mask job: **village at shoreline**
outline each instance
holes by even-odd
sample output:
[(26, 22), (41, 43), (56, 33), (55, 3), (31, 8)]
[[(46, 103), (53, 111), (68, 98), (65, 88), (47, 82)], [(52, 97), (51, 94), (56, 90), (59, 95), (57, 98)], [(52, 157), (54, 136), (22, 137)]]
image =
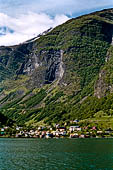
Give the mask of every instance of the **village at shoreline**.
[(55, 125), (51, 127), (52, 126), (39, 126), (36, 128), (29, 128), (17, 126), (13, 127), (5, 126), (0, 128), (0, 137), (11, 138), (47, 138), (45, 139), (52, 138), (113, 138), (113, 129), (111, 128), (103, 129), (99, 128), (96, 126), (79, 126), (79, 120), (75, 120), (71, 122), (70, 125), (67, 125), (65, 122), (64, 126), (60, 126), (59, 124), (55, 124)]

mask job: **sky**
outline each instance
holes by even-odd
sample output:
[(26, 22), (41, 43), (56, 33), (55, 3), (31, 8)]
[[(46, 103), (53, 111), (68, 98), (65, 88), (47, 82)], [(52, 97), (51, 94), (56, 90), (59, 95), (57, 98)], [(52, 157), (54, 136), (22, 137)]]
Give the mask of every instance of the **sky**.
[(79, 16), (83, 14), (87, 14), (91, 12), (107, 8), (113, 8), (113, 0), (0, 0), (0, 45), (13, 45), (21, 43), (34, 37), (43, 32), (51, 27), (53, 28), (63, 23), (72, 18)]

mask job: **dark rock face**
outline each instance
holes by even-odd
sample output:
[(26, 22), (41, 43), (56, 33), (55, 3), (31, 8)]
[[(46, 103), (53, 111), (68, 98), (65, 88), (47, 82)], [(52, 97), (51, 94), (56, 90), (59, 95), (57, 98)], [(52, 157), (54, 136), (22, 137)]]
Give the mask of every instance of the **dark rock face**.
[[(59, 80), (63, 71), (62, 62), (62, 56), (63, 58), (62, 50), (52, 50), (54, 49), (46, 50), (42, 50), (39, 54), (37, 53), (35, 48), (33, 48), (33, 44), (32, 43), (28, 44), (30, 43), (26, 44), (23, 44), (18, 46), (12, 47), (1, 47), (0, 50), (0, 54), (3, 56), (0, 56), (0, 64), (10, 73), (12, 78), (21, 74), (29, 76), (31, 82), (28, 82), (31, 84), (38, 87), (42, 86), (44, 84), (49, 84), (56, 80)], [(1, 77), (1, 81), (5, 79), (7, 76), (7, 74), (5, 78), (5, 76)]]
[(32, 44), (22, 44), (22, 45), (10, 47), (0, 47), (0, 66), (4, 68), (5, 72), (2, 72), (4, 73), (0, 75), (0, 81), (4, 80), (10, 76), (10, 78), (14, 78), (13, 77), (18, 75), (19, 74), (23, 74), (23, 71), (25, 63), (29, 61), (28, 60), (32, 47)]
[(95, 85), (95, 87), (94, 96), (95, 96), (100, 99), (101, 98), (107, 95), (106, 94), (106, 93), (109, 89), (106, 83), (105, 82), (106, 71), (102, 70), (99, 74), (99, 77)]
[[(103, 22), (105, 21), (99, 21), (98, 19), (94, 19), (90, 21), (90, 19), (87, 24), (82, 27), (81, 28), (80, 32), (81, 36), (89, 36), (93, 38), (97, 37), (97, 39), (99, 39), (103, 41), (105, 41), (109, 43), (113, 42), (112, 41), (113, 29), (113, 25), (109, 23)], [(99, 35), (100, 31), (102, 35), (101, 36)], [(89, 25), (90, 23), (91, 27), (89, 29)], [(92, 31), (92, 32), (90, 31), (91, 29)]]
[(40, 54), (36, 54), (36, 52), (33, 52), (27, 63), (26, 63), (24, 68), (23, 73), (29, 75), (31, 77), (30, 80), (33, 84), (35, 86), (39, 87), (45, 84), (49, 84), (56, 80), (58, 80), (64, 76), (62, 75), (61, 77), (62, 71), (63, 73), (62, 60), (62, 50), (56, 50), (50, 49), (52, 50), (45, 51), (41, 51), (41, 53)]

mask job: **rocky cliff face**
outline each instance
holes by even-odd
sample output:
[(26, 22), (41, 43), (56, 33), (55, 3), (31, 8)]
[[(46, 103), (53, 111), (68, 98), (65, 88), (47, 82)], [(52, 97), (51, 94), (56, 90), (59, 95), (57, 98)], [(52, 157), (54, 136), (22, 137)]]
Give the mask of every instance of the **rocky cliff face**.
[(29, 76), (31, 85), (36, 87), (40, 87), (44, 85), (45, 84), (49, 84), (57, 80), (59, 82), (62, 78), (64, 73), (63, 62), (63, 50), (52, 50), (54, 49), (47, 50), (43, 50), (39, 53), (37, 53), (36, 49), (37, 48), (32, 46), (34, 45), (33, 43), (23, 44), (18, 46), (10, 47), (1, 47), (0, 50), (0, 63), (1, 65), (4, 69), (5, 70), (3, 76), (1, 73), (1, 81), (4, 80), (10, 76), (11, 79), (13, 79), (18, 76), (21, 75), (25, 75)]
[(113, 46), (111, 43), (111, 46), (108, 51), (106, 57), (104, 66), (102, 67), (98, 76), (98, 79), (95, 84), (94, 89), (94, 95), (100, 99), (103, 97), (107, 96), (109, 93), (113, 93)]
[(28, 61), (25, 65), (23, 72), (23, 73), (28, 75), (29, 77), (30, 75), (30, 82), (32, 82), (32, 85), (36, 87), (40, 87), (44, 85), (45, 84), (49, 84), (57, 80), (58, 81), (60, 81), (62, 78), (64, 73), (63, 64), (63, 51), (61, 50), (55, 50), (52, 49), (48, 50), (42, 50), (40, 54), (37, 54), (34, 49)]

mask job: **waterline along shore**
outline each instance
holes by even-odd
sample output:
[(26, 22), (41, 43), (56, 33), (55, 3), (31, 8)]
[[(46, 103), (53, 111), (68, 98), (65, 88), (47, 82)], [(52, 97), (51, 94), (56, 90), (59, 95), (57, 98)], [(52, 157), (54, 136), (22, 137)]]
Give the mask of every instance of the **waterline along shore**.
[(59, 138), (112, 138), (113, 136), (113, 129), (111, 128), (105, 128), (107, 129), (100, 128), (97, 126), (90, 126), (92, 125), (86, 126), (79, 126), (79, 120), (75, 120), (69, 125), (65, 124), (64, 126), (60, 126), (59, 124), (55, 124), (55, 125), (51, 127), (52, 126), (39, 126), (36, 128), (21, 127), (17, 126), (10, 127), (6, 126), (0, 128), (0, 137), (7, 137), (24, 138)]

